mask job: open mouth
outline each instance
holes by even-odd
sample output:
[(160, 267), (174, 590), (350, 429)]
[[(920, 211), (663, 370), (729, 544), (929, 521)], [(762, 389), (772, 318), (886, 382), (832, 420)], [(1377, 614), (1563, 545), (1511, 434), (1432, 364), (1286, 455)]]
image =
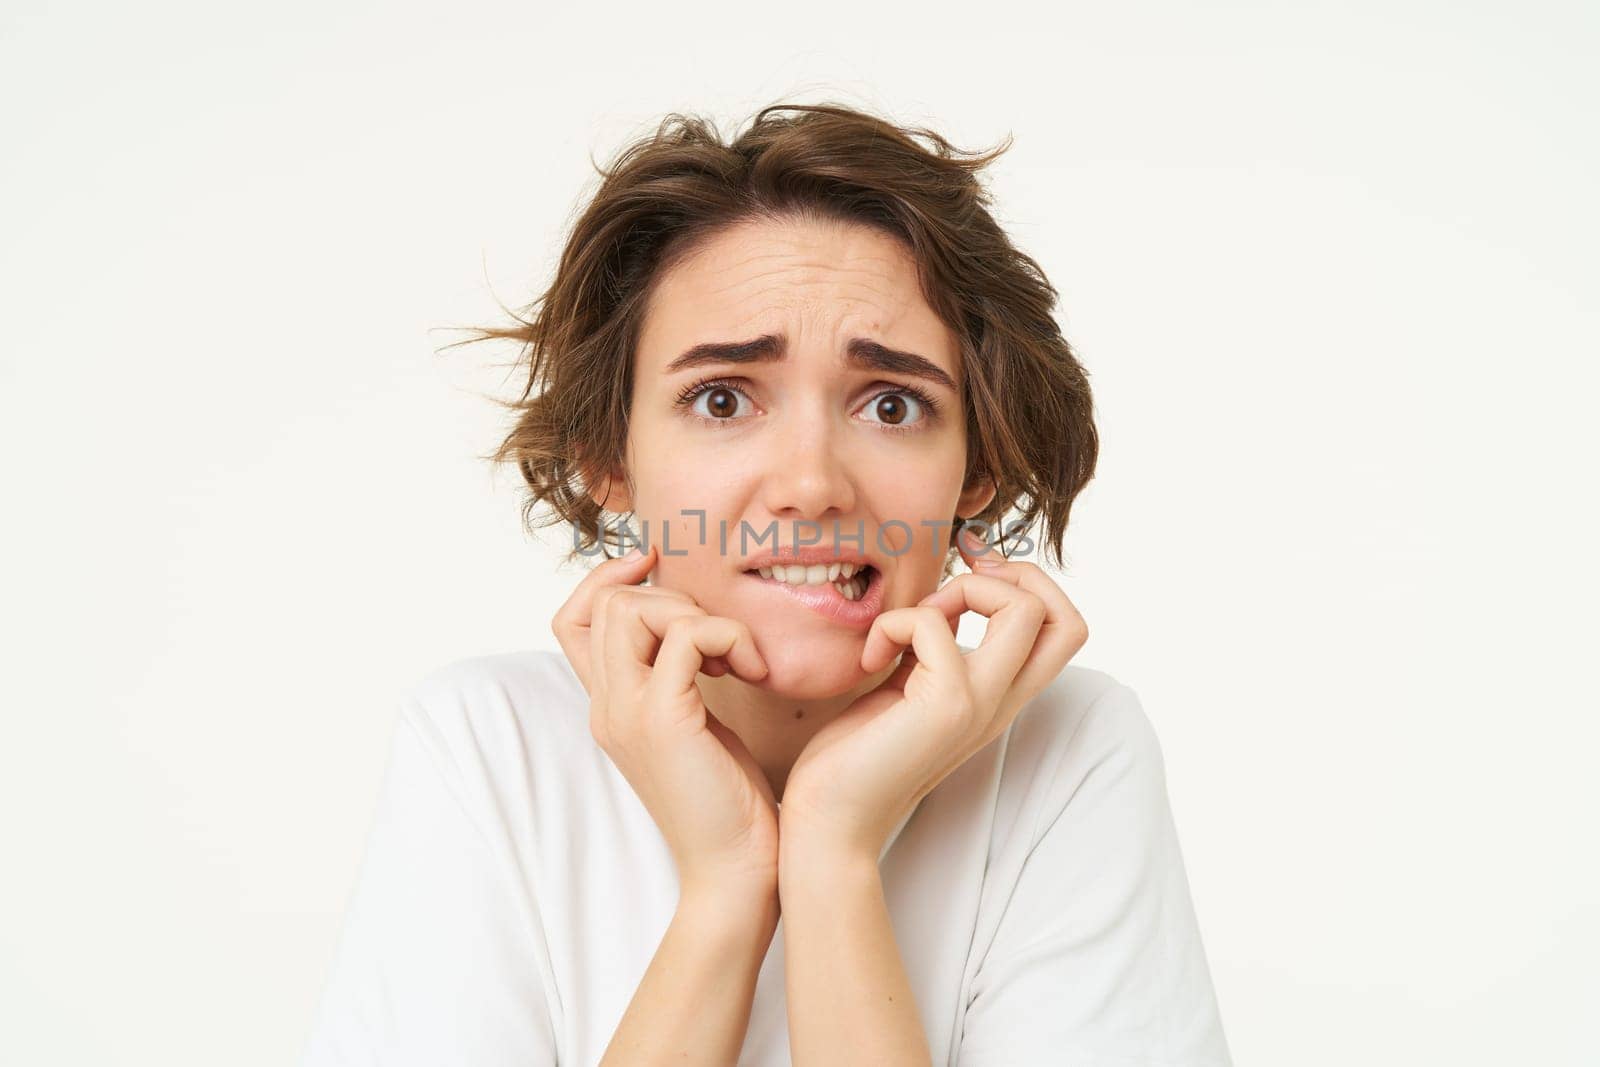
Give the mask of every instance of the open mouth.
[(789, 565), (755, 568), (744, 573), (793, 587), (831, 587), (843, 600), (859, 601), (871, 586), (878, 572), (871, 564), (834, 563), (825, 565), (815, 564), (809, 566)]

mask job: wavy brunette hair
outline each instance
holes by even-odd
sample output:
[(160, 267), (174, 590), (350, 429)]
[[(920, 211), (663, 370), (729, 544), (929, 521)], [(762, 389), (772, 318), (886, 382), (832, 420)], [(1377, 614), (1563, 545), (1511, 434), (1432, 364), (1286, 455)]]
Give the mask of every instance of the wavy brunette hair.
[[(1010, 136), (988, 153), (962, 152), (931, 130), (907, 128), (842, 105), (773, 104), (759, 111), (747, 129), (725, 144), (707, 119), (673, 112), (599, 171), (602, 184), (572, 225), (551, 285), (506, 327), (470, 327), (475, 336), (454, 344), (496, 339), (519, 341), (528, 376), (520, 398), (502, 404), (516, 415), (500, 447), (480, 459), (515, 464), (524, 482), (522, 517), (526, 531), (566, 521), (575, 530), (573, 555), (605, 552), (621, 538), (589, 494), (590, 473), (624, 466), (635, 347), (656, 281), (683, 258), (725, 227), (755, 219), (821, 218), (871, 226), (900, 240), (915, 258), (923, 297), (960, 340), (968, 448), (964, 485), (991, 477), (997, 490), (989, 505), (976, 515), (951, 518), (990, 524), (991, 543), (1007, 554), (1042, 520), (1041, 543), (1058, 566), (1071, 504), (1093, 475), (1099, 447), (1087, 374), (1051, 316), (1059, 295), (1033, 259), (1014, 247), (990, 213), (991, 197), (976, 175), (1011, 146)], [(944, 567), (952, 571), (956, 525)]]

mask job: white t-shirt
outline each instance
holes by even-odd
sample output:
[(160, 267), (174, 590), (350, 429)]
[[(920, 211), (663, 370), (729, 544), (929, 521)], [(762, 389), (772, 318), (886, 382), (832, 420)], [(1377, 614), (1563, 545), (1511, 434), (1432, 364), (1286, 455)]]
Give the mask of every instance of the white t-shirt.
[[(589, 732), (588, 696), (561, 652), (532, 650), (462, 659), (427, 674), (401, 701), (383, 790), (302, 1067), (548, 1067), (597, 1065), (667, 929), (679, 895), (675, 863), (647, 809)], [(895, 936), (936, 1064), (987, 1067), (1063, 1064), (1127, 1067), (1232, 1067), (1167, 796), (1162, 750), (1135, 692), (1103, 672), (1071, 664), (996, 739), (941, 782), (895, 830), (879, 861)], [(781, 915), (756, 986), (740, 1067), (789, 1064), (784, 978), (784, 930)]]

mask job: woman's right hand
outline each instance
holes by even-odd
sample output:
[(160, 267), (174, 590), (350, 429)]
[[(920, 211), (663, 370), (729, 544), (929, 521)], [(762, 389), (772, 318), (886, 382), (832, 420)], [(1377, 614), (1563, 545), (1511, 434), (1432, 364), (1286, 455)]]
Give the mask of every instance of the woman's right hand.
[(719, 675), (729, 670), (748, 681), (760, 681), (768, 670), (745, 623), (711, 615), (683, 592), (641, 585), (658, 558), (653, 544), (647, 551), (605, 561), (581, 581), (553, 619), (552, 630), (590, 696), (590, 732), (636, 792), (661, 831), (677, 864), (681, 894), (739, 891), (777, 892), (778, 828), (776, 801), (766, 777), (741, 740), (706, 709), (695, 681), (698, 672)]

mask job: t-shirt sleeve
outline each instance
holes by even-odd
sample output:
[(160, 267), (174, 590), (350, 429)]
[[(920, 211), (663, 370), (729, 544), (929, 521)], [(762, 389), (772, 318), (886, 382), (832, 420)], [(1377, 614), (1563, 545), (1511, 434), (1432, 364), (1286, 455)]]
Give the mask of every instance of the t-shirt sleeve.
[(956, 1063), (961, 1067), (1051, 1063), (1103, 1067), (1232, 1067), (1170, 808), (1162, 750), (1134, 690), (1114, 682), (1079, 719), (1045, 788), (1030, 850), (992, 942), (975, 974)]
[(443, 1064), (481, 1067), (552, 1067), (557, 1063), (556, 1044), (541, 961), (546, 959), (535, 902), (518, 887), (494, 835), (469, 813), (460, 769), (420, 705), (409, 697), (402, 703), (378, 805), (302, 1067), (434, 1067)]

